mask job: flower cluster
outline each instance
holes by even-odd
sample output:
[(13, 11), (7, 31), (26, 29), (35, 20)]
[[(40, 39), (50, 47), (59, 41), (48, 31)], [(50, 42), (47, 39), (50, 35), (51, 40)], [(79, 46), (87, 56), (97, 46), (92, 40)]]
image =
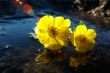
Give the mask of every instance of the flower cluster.
[[(38, 38), (39, 42), (44, 45), (44, 46), (46, 50), (51, 50), (49, 51), (54, 52), (58, 51), (57, 52), (65, 47), (69, 47), (67, 46), (71, 43), (68, 42), (71, 42), (72, 44), (75, 48), (76, 49), (72, 48), (76, 51), (81, 53), (85, 53), (92, 50), (95, 44), (95, 41), (96, 33), (94, 29), (87, 29), (86, 25), (81, 21), (77, 27), (76, 28), (74, 27), (73, 26), (74, 30), (71, 30), (70, 26), (71, 24), (71, 20), (69, 19), (64, 19), (64, 17), (59, 16), (54, 18), (54, 17), (50, 15), (48, 15), (41, 17), (41, 18), (37, 24), (37, 26), (35, 28), (35, 34), (34, 38)], [(41, 56), (38, 56), (37, 59), (38, 61), (38, 58)]]

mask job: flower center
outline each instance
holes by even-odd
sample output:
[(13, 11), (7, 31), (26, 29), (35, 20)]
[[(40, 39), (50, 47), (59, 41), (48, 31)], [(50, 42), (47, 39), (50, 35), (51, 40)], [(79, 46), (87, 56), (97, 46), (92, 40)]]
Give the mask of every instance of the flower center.
[(55, 37), (57, 33), (56, 28), (53, 26), (49, 26), (48, 29), (48, 33), (50, 37)]
[(79, 41), (80, 39), (81, 44), (82, 43), (86, 42), (86, 40), (85, 36), (80, 36)]
[(76, 36), (76, 38), (75, 38), (77, 42), (81, 44), (86, 43), (86, 37), (83, 35), (78, 35), (80, 36)]

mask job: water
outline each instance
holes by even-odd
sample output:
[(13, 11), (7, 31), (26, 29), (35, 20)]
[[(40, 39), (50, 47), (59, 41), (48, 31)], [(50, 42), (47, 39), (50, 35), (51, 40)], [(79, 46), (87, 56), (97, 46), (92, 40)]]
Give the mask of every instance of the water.
[[(22, 69), (21, 66), (29, 64), (28, 62), (30, 62), (34, 61), (35, 57), (38, 53), (41, 48), (41, 51), (43, 47), (42, 46), (38, 41), (39, 40), (36, 40), (30, 37), (31, 35), (28, 33), (34, 32), (33, 29), (36, 25), (36, 21), (38, 21), (40, 17), (44, 15), (49, 14), (56, 16), (60, 16), (59, 15), (66, 17), (64, 18), (70, 18), (72, 21), (72, 26), (70, 27), (77, 26), (77, 24), (78, 24), (80, 20), (75, 16), (70, 15), (58, 12), (59, 11), (55, 11), (47, 9), (40, 9), (36, 14), (36, 16), (35, 17), (31, 17), (19, 19), (2, 19), (1, 17), (0, 24), (0, 70), (1, 72), (10, 73), (14, 73), (13, 69), (14, 69), (15, 67), (15, 72), (19, 73), (19, 71), (22, 72), (22, 70), (17, 69), (19, 68)], [(97, 34), (96, 42), (96, 46), (100, 47), (104, 47), (105, 49), (109, 49), (110, 47), (110, 29), (108, 29), (101, 27), (93, 25), (90, 23), (86, 21), (84, 21), (87, 25), (88, 28), (92, 28), (96, 30)], [(43, 65), (43, 69), (44, 68), (47, 66)], [(57, 66), (55, 66), (56, 71), (57, 70)], [(7, 68), (7, 65), (8, 67), (12, 67), (11, 68)], [(39, 67), (38, 70), (41, 70)], [(68, 73), (71, 73), (69, 72), (66, 70)], [(51, 67), (54, 68), (54, 66)], [(18, 68), (16, 68), (17, 67), (18, 65)], [(60, 71), (59, 68), (58, 70)], [(5, 66), (6, 68), (4, 68)], [(33, 68), (35, 68), (34, 66)], [(41, 67), (42, 69), (42, 66)]]

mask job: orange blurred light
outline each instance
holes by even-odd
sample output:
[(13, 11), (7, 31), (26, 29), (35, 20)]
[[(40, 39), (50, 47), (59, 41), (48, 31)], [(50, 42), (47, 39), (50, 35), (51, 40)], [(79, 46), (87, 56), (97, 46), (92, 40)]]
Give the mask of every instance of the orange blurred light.
[(21, 0), (16, 0), (17, 3), (21, 2), (19, 1)]
[(18, 7), (23, 4), (23, 1), (21, 0), (15, 0), (13, 1), (15, 6)]
[(30, 4), (25, 4), (23, 7), (23, 12), (27, 14), (31, 14), (33, 10), (32, 11), (32, 6), (28, 5)]

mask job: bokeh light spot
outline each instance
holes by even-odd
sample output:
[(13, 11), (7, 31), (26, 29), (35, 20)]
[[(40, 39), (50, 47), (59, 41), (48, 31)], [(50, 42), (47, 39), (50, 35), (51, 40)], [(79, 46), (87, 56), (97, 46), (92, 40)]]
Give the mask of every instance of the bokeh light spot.
[(17, 3), (21, 2), (19, 1), (21, 0), (16, 0)]
[(23, 4), (23, 2), (19, 2), (19, 4)]
[(15, 6), (18, 7), (22, 5), (23, 3), (23, 1), (21, 0), (15, 0), (13, 1)]
[(25, 14), (32, 15), (34, 14), (34, 12), (31, 5), (27, 4), (24, 4), (23, 9), (23, 11)]

